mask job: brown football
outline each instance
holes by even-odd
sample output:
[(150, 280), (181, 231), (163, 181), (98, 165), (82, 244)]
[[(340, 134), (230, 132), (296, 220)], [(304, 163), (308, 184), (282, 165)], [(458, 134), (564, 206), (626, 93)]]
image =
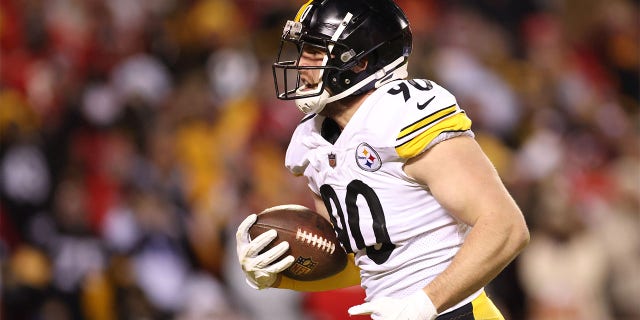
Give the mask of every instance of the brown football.
[(283, 256), (292, 255), (296, 261), (289, 268), (282, 272), (283, 275), (296, 280), (305, 281), (319, 280), (336, 274), (345, 268), (347, 261), (347, 256), (337, 238), (330, 222), (310, 209), (299, 205), (281, 205), (266, 209), (257, 215), (257, 220), (248, 231), (252, 239), (271, 229), (275, 229), (279, 235), (262, 251), (268, 250), (282, 241), (289, 241), (289, 250)]

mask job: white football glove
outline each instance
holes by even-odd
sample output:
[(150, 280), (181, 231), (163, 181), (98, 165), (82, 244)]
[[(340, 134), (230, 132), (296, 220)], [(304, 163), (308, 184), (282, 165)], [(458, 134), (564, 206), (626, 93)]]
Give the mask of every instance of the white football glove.
[(277, 231), (272, 229), (259, 235), (255, 239), (251, 240), (248, 230), (257, 221), (257, 214), (250, 214), (239, 226), (236, 233), (238, 259), (246, 276), (248, 284), (254, 288), (258, 289), (262, 289), (270, 287), (276, 282), (279, 273), (285, 270), (294, 263), (294, 257), (290, 255), (275, 263), (272, 263), (279, 258), (288, 250), (289, 246), (288, 242), (284, 241), (260, 255), (260, 251), (263, 249), (277, 237)]
[(354, 306), (347, 310), (350, 315), (371, 315), (372, 319), (379, 320), (431, 320), (435, 319), (437, 315), (437, 311), (431, 300), (423, 290), (418, 290), (417, 292), (409, 296), (402, 298), (398, 298), (382, 297), (360, 305)]

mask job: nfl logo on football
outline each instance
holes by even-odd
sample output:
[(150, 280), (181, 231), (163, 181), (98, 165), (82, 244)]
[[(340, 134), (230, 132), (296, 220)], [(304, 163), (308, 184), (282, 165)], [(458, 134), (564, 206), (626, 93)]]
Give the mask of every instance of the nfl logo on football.
[(311, 258), (306, 258), (301, 256), (299, 257), (298, 257), (294, 264), (289, 268), (290, 269), (288, 270), (297, 275), (303, 275), (308, 273), (312, 271), (315, 267), (317, 263), (318, 262), (313, 262)]

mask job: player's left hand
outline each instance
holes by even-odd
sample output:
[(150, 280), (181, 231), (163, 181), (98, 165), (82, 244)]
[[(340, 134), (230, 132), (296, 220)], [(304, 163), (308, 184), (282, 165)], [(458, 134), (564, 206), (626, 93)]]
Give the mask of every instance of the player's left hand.
[(349, 308), (348, 312), (351, 316), (356, 315), (371, 315), (372, 319), (379, 320), (432, 320), (436, 318), (437, 312), (435, 307), (430, 299), (423, 290), (418, 290), (417, 292), (407, 297), (401, 299), (397, 298), (384, 297), (376, 299), (366, 303)]

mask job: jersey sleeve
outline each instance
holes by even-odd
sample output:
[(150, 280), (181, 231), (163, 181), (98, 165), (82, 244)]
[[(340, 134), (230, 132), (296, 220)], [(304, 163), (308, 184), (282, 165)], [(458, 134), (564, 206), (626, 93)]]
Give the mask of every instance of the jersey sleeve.
[(404, 115), (399, 122), (395, 144), (395, 150), (400, 157), (406, 159), (415, 157), (439, 142), (460, 135), (468, 135), (473, 136), (471, 129), (472, 122), (465, 112), (459, 106), (454, 96), (436, 83), (430, 81), (426, 83), (433, 88), (416, 92), (414, 98), (408, 100), (404, 106)]

